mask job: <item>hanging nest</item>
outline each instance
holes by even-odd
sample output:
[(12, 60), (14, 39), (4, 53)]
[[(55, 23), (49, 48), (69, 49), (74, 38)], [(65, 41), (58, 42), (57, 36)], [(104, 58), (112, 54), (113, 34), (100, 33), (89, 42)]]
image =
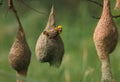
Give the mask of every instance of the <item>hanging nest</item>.
[(53, 6), (52, 6), (50, 14), (46, 28), (44, 30), (39, 37), (36, 44), (36, 50), (35, 48), (36, 54), (36, 56), (39, 61), (44, 62), (49, 62), (50, 65), (53, 66), (59, 67), (61, 63), (63, 57), (64, 51), (64, 45), (62, 40), (59, 34), (62, 32), (62, 26), (60, 26), (56, 27), (55, 24), (54, 8)]
[(120, 0), (116, 0), (115, 8), (113, 9), (117, 9), (115, 10), (120, 9)]
[(110, 63), (110, 58), (109, 60), (110, 55), (114, 50), (116, 47), (118, 39), (118, 33), (117, 28), (113, 20), (110, 9), (110, 0), (104, 0), (104, 2), (102, 14), (100, 19), (95, 29), (94, 35), (93, 39), (94, 37), (95, 48), (96, 46), (97, 53), (101, 62), (101, 67), (102, 77), (101, 81), (102, 80), (101, 82), (115, 82), (115, 81), (112, 75)]
[(94, 34), (94, 41), (96, 48), (97, 51), (100, 58), (100, 59), (105, 58), (106, 58), (108, 54), (112, 53), (115, 48), (117, 44), (118, 38), (118, 32), (115, 24), (112, 18), (112, 16), (110, 10), (110, 4), (109, 0), (105, 0), (104, 3), (103, 11), (100, 19), (96, 27)]
[(27, 71), (30, 61), (31, 56), (31, 52), (28, 45), (26, 41), (25, 35), (21, 26), (20, 25), (17, 33), (17, 35), (13, 44), (9, 53), (9, 62), (12, 67), (13, 68), (18, 72), (25, 71), (26, 70)]

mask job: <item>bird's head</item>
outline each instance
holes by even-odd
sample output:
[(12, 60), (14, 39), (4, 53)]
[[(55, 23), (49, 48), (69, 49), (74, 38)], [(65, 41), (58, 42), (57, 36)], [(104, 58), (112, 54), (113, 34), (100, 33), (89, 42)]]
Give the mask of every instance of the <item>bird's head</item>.
[(62, 26), (61, 25), (57, 25), (59, 26), (55, 27), (55, 30), (60, 34), (62, 31)]

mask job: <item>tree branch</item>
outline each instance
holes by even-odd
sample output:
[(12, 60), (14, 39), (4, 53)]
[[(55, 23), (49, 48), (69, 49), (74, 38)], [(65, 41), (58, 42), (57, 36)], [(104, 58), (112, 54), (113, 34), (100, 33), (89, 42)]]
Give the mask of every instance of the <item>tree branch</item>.
[(100, 19), (100, 17), (92, 16), (92, 18), (96, 19)]
[(97, 2), (97, 1), (92, 0), (88, 0), (88, 1), (100, 6), (100, 7), (104, 7), (103, 6), (102, 4)]
[[(100, 6), (101, 7), (102, 7), (104, 6), (100, 3), (96, 1), (92, 0), (88, 0), (88, 1)], [(120, 15), (116, 15), (114, 16), (112, 15), (113, 18), (119, 18), (120, 16)], [(100, 17), (92, 16), (94, 19), (100, 19)]]
[[(20, 0), (23, 4), (27, 7), (40, 14), (47, 14), (45, 12), (37, 10), (33, 8), (23, 0)], [(19, 0), (18, 0), (18, 1), (19, 1)]]
[(12, 0), (8, 0), (8, 8), (12, 10), (15, 15), (16, 18), (18, 22), (20, 28), (22, 29), (22, 25), (20, 21), (19, 17), (15, 8), (13, 4), (13, 1)]
[(111, 17), (115, 18), (119, 18), (120, 16), (120, 15), (116, 15)]
[[(116, 15), (111, 17), (115, 18), (119, 18), (120, 16), (120, 15)], [(92, 16), (94, 19), (100, 19), (100, 17)]]

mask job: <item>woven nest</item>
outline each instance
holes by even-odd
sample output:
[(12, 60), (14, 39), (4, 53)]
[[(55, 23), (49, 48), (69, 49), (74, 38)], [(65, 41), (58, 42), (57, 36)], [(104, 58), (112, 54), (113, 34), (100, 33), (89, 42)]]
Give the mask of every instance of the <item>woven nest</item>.
[(50, 65), (53, 66), (59, 67), (61, 63), (63, 57), (64, 51), (64, 45), (62, 40), (59, 34), (59, 31), (63, 31), (62, 30), (61, 28), (57, 30), (55, 26), (54, 10), (54, 7), (52, 6), (50, 14), (46, 28), (44, 30), (39, 37), (37, 41), (36, 47), (35, 52), (36, 50), (36, 56), (39, 61), (44, 62), (49, 62)]
[(108, 57), (109, 54), (112, 53), (115, 48), (117, 44), (118, 38), (118, 32), (115, 24), (112, 18), (112, 16), (110, 10), (110, 2), (106, 0), (106, 1), (103, 2), (108, 2), (106, 3), (108, 4), (104, 3), (103, 11), (100, 19), (96, 27), (94, 34), (94, 41), (98, 55), (99, 55), (100, 59), (104, 59), (104, 58)]
[(9, 62), (12, 67), (17, 71), (19, 72), (20, 71), (27, 70), (29, 65), (31, 56), (31, 52), (28, 45), (26, 41), (25, 35), (23, 31), (22, 27), (19, 27), (19, 29), (17, 35), (13, 44), (9, 53)]

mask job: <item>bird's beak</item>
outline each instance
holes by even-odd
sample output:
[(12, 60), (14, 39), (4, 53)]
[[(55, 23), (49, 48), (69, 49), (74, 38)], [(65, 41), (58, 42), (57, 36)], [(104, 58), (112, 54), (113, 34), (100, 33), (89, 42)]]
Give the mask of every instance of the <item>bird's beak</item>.
[(61, 28), (58, 30), (59, 34), (62, 32), (62, 28)]

